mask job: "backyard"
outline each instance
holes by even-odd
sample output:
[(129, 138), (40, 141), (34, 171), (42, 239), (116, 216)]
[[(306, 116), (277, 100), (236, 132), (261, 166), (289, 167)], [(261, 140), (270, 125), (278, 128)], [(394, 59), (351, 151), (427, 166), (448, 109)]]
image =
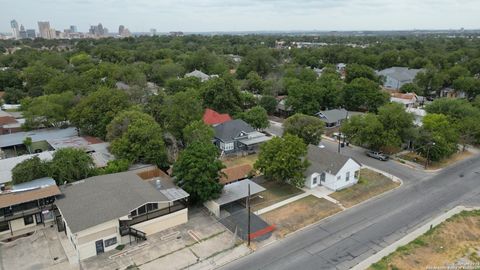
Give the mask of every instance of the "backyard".
[(227, 167), (231, 167), (239, 165), (248, 164), (253, 165), (258, 158), (258, 154), (253, 154), (249, 155), (240, 157), (227, 157), (222, 160), (225, 166)]
[(258, 185), (259, 184), (266, 189), (266, 190), (258, 194), (258, 195), (251, 199), (252, 211), (256, 211), (264, 208), (297, 195), (305, 192), (289, 184), (275, 181), (258, 181)]
[(395, 188), (401, 184), (398, 182), (394, 182), (389, 178), (377, 172), (373, 171), (369, 169), (360, 169), (360, 178), (359, 182), (355, 185), (351, 187), (335, 192), (329, 195), (331, 197), (337, 200), (345, 207), (350, 207), (368, 199)]
[(369, 267), (370, 270), (418, 269), (477, 269), (480, 262), (480, 211), (464, 211), (448, 219), (444, 222), (408, 244), (399, 248), (393, 253), (385, 257), (378, 262)]
[(261, 215), (262, 219), (271, 224), (276, 226), (275, 234), (281, 237), (314, 223), (324, 218), (332, 215), (342, 210), (339, 206), (325, 199), (310, 195), (296, 201)]

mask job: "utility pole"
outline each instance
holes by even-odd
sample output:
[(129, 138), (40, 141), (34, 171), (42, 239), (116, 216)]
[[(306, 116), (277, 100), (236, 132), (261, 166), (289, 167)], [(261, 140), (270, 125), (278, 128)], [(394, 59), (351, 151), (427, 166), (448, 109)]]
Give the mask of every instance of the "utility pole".
[(250, 246), (251, 238), (250, 240), (251, 226), (251, 217), (250, 213), (251, 215), (250, 210), (251, 210), (250, 197), (251, 193), (250, 188), (250, 184), (248, 184), (248, 193), (247, 202), (248, 220), (248, 227), (247, 231), (248, 246)]

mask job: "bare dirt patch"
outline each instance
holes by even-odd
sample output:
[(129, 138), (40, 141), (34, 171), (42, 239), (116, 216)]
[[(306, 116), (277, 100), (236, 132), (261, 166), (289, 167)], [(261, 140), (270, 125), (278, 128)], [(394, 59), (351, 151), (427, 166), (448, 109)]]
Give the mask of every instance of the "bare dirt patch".
[(391, 179), (377, 172), (373, 171), (369, 169), (361, 169), (360, 174), (360, 178), (359, 182), (355, 185), (351, 187), (335, 192), (329, 195), (331, 197), (337, 200), (345, 207), (350, 207), (375, 196), (397, 187), (401, 184), (393, 181)]
[(251, 154), (253, 155), (249, 155), (240, 157), (227, 157), (222, 160), (222, 161), (226, 167), (231, 167), (239, 165), (248, 164), (253, 165), (256, 161), (258, 158), (258, 154)]
[[(452, 217), (444, 222), (408, 244), (399, 248), (394, 252), (369, 268), (370, 270), (419, 269), (426, 269), (429, 267), (446, 267), (461, 263), (478, 266), (480, 262), (480, 211), (465, 211)], [(453, 269), (479, 269), (475, 267), (471, 268), (450, 268)]]
[(283, 237), (288, 234), (336, 213), (342, 210), (341, 208), (335, 204), (327, 200), (310, 195), (284, 206), (261, 215), (262, 218), (270, 224), (274, 224), (278, 229), (274, 233), (280, 237)]

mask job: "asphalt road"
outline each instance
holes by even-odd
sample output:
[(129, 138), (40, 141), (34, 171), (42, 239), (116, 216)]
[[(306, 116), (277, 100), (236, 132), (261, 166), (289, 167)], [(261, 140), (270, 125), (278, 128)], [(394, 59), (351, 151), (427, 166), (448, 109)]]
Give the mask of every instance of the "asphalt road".
[[(394, 161), (382, 162), (366, 157), (361, 148), (343, 148), (342, 152), (351, 155), (370, 166), (376, 167), (399, 177), (405, 181), (403, 186), (380, 197), (342, 212), (302, 231), (295, 233), (288, 237), (225, 266), (221, 269), (348, 269), (411, 232), (417, 227), (443, 212), (459, 204), (474, 205), (480, 203), (480, 156), (464, 161), (435, 174), (429, 174), (406, 167)], [(325, 147), (335, 147), (335, 144), (325, 141)]]

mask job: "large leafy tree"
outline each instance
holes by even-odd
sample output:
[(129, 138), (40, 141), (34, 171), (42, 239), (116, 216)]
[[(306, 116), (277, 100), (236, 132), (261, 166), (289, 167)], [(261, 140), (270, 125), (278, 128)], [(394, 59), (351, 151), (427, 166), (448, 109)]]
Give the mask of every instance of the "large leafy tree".
[(321, 140), (321, 137), (324, 131), (325, 123), (317, 117), (300, 114), (296, 114), (288, 118), (287, 118), (283, 125), (285, 134), (290, 134), (295, 135), (301, 138), (307, 145), (309, 144), (318, 145)]
[(275, 58), (273, 57), (270, 49), (263, 48), (261, 49), (251, 50), (242, 60), (238, 68), (237, 73), (240, 78), (245, 78), (252, 71), (263, 77), (273, 70), (276, 62)]
[(194, 121), (187, 125), (183, 130), (183, 136), (185, 144), (189, 145), (193, 143), (198, 142), (211, 143), (214, 136), (214, 131), (212, 127), (208, 125), (204, 124), (202, 120), (197, 120), (199, 121)]
[(378, 108), (378, 120), (382, 123), (384, 130), (390, 131), (394, 135), (400, 140), (403, 141), (409, 138), (412, 133), (414, 117), (413, 114), (406, 112), (404, 108), (401, 104), (395, 103), (389, 103), (382, 106)]
[(268, 116), (266, 111), (263, 107), (259, 106), (256, 106), (252, 108), (245, 112), (240, 114), (240, 118), (241, 118), (246, 122), (256, 129), (264, 129), (268, 127), (269, 125)]
[(268, 114), (272, 114), (275, 112), (277, 104), (277, 101), (274, 96), (265, 95), (261, 97), (259, 101), (259, 105), (261, 106), (266, 110)]
[(194, 142), (188, 146), (185, 150), (181, 152), (179, 157), (173, 166), (173, 174), (175, 177), (175, 183), (190, 194), (190, 198), (195, 202), (203, 202), (208, 200), (217, 198), (221, 193), (223, 186), (218, 182), (221, 175), (221, 169), (225, 167), (219, 159), (218, 161), (218, 151), (214, 145), (210, 143), (200, 142)]
[(378, 81), (378, 79), (373, 69), (369, 67), (364, 65), (354, 64), (349, 64), (346, 69), (346, 74), (345, 81), (348, 83), (352, 81), (357, 78), (365, 78), (374, 81)]
[(201, 91), (201, 95), (203, 99), (205, 106), (213, 109), (221, 113), (225, 113), (234, 114), (239, 111), (240, 111), (241, 103), (240, 91), (238, 89), (233, 78), (229, 76), (224, 77), (226, 78), (218, 78), (212, 79), (206, 82), (203, 86)]
[(15, 166), (12, 170), (12, 183), (17, 184), (30, 181), (44, 177), (48, 176), (48, 164), (37, 156), (31, 158), (23, 161)]
[(120, 112), (108, 126), (107, 138), (111, 139), (111, 151), (117, 158), (124, 159), (134, 163), (140, 162), (145, 163), (151, 163), (164, 168), (167, 164), (167, 157), (165, 145), (163, 138), (163, 132), (160, 126), (150, 115), (134, 110)]
[(74, 94), (71, 92), (65, 92), (61, 94), (56, 94), (46, 95), (34, 98), (27, 98), (22, 101), (22, 107), (25, 119), (26, 119), (24, 126), (28, 129), (32, 129), (40, 127), (58, 127), (65, 126), (69, 113), (75, 102), (74, 99)]
[(92, 160), (91, 156), (81, 149), (69, 148), (65, 148), (58, 150), (54, 153), (53, 158), (49, 163), (48, 167), (49, 169), (49, 174), (58, 184), (62, 184), (65, 182), (72, 182), (80, 180), (91, 176), (95, 173), (93, 160)]
[[(344, 134), (348, 140), (358, 145), (360, 145), (377, 150), (389, 143), (386, 140), (384, 127), (376, 115), (368, 113), (364, 115), (359, 115), (353, 116), (342, 124), (341, 130)], [(398, 144), (398, 140), (393, 143)]]
[(23, 76), (25, 80), (27, 89), (29, 89), (29, 92), (37, 96), (43, 94), (43, 88), (49, 81), (52, 78), (59, 74), (59, 71), (51, 67), (46, 66), (39, 62), (27, 67), (23, 71)]
[(350, 110), (364, 110), (376, 112), (378, 108), (382, 105), (388, 102), (389, 97), (387, 93), (380, 90), (378, 83), (365, 78), (358, 78), (355, 79), (344, 87), (344, 98), (345, 106)]
[(421, 131), (422, 136), (420, 138), (418, 145), (423, 147), (418, 148), (418, 152), (424, 156), (432, 160), (437, 161), (447, 157), (455, 153), (458, 149), (457, 145), (459, 138), (458, 132), (448, 117), (442, 114), (427, 114), (423, 119), (423, 125)]
[(309, 164), (305, 157), (307, 153), (307, 146), (302, 139), (294, 135), (286, 134), (283, 138), (279, 137), (275, 137), (261, 146), (258, 160), (255, 162), (254, 167), (262, 172), (266, 178), (265, 179), (289, 183), (297, 187), (303, 187), (304, 183), (304, 173)]
[(164, 128), (170, 132), (177, 138), (182, 138), (182, 133), (184, 128), (193, 121), (200, 120), (202, 116), (203, 110), (202, 103), (198, 96), (197, 92), (193, 90), (188, 90), (190, 91), (179, 92), (171, 96), (167, 96), (160, 111), (160, 115), (157, 120)]
[(307, 83), (299, 83), (291, 86), (288, 91), (288, 96), (286, 101), (286, 105), (291, 107), (295, 112), (310, 115), (312, 115), (320, 110), (321, 108), (322, 93), (320, 89), (311, 84)]
[(85, 97), (73, 108), (70, 117), (71, 122), (85, 134), (98, 137), (104, 138), (107, 132), (106, 127), (110, 123), (117, 113), (126, 109), (129, 107), (129, 102), (126, 94), (119, 90), (101, 88)]

